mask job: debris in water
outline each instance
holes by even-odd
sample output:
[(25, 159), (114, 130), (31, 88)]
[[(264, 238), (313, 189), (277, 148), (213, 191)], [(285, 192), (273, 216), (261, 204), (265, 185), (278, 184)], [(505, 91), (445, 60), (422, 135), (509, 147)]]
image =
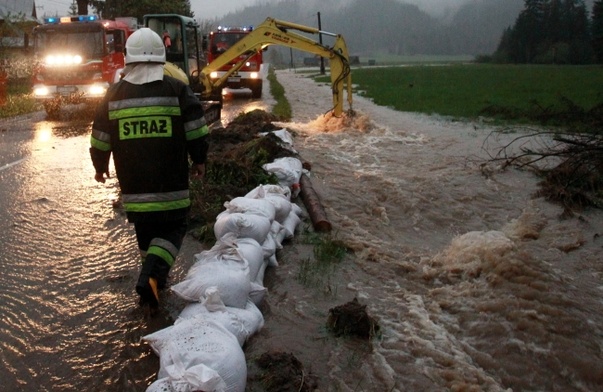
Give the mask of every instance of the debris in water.
[(355, 297), (353, 300), (343, 305), (338, 306), (329, 310), (329, 316), (327, 322), (327, 328), (332, 331), (338, 336), (349, 336), (351, 335), (367, 339), (374, 337), (379, 331), (379, 326), (373, 318), (366, 313), (366, 305), (361, 305)]

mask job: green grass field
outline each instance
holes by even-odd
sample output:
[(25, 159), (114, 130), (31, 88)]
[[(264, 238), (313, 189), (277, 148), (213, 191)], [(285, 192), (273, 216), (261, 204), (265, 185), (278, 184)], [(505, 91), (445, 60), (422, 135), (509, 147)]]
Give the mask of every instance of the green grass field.
[[(352, 69), (352, 81), (358, 94), (371, 98), (376, 104), (390, 107), (397, 110), (449, 116), (456, 118), (475, 118), (482, 116), (496, 118), (507, 121), (530, 122), (547, 114), (574, 111), (590, 112), (598, 105), (603, 104), (603, 66), (543, 66), (535, 65), (443, 64), (438, 65), (409, 65), (393, 67), (361, 67)], [(320, 82), (329, 80), (321, 77)], [(487, 108), (491, 108), (487, 113), (483, 110)]]

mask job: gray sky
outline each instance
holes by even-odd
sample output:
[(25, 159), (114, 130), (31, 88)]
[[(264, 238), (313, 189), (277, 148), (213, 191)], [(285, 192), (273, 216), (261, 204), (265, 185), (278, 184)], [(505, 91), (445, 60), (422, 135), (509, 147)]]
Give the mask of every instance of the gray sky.
[[(197, 18), (208, 19), (212, 19), (215, 17), (220, 17), (229, 12), (238, 11), (246, 6), (253, 5), (257, 3), (276, 2), (280, 0), (190, 0), (191, 8)], [(399, 0), (403, 2), (415, 4), (423, 10), (435, 15), (440, 15), (450, 8), (456, 8), (468, 0)], [(57, 12), (59, 16), (67, 15), (72, 0), (35, 0), (38, 16), (41, 17), (45, 14), (53, 17)], [(322, 0), (322, 4), (335, 4), (348, 2), (351, 0)], [(363, 0), (367, 2), (372, 0)]]

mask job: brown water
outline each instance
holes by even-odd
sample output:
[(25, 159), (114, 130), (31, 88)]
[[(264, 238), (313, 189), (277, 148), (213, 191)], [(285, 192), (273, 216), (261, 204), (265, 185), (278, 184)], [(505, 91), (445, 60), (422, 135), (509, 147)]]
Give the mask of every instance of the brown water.
[[(322, 198), (335, 234), (355, 252), (331, 277), (310, 288), (299, 287), (299, 267), (287, 263), (298, 259), (298, 244), (284, 249), (267, 301), (270, 313), (265, 328), (246, 352), (251, 356), (269, 348), (290, 351), (320, 378), (321, 391), (424, 391), (447, 390), (483, 391), (522, 390), (555, 391), (603, 391), (602, 331), (603, 295), (601, 254), (603, 229), (600, 211), (577, 212), (574, 216), (562, 218), (562, 209), (534, 196), (538, 179), (529, 173), (510, 170), (502, 172), (494, 165), (480, 166), (488, 156), (517, 134), (491, 136), (492, 129), (480, 123), (461, 123), (439, 118), (396, 112), (356, 96), (354, 109), (359, 113), (355, 119), (335, 119), (321, 116), (330, 105), (329, 89), (292, 72), (282, 71), (276, 73), (293, 107), (294, 122), (280, 124), (296, 134), (295, 147), (312, 166), (312, 182)], [(356, 296), (381, 326), (381, 335), (367, 347), (360, 343), (334, 339), (323, 331), (329, 308), (347, 302)]]
[[(356, 97), (357, 118), (347, 122), (322, 117), (331, 104), (330, 89), (286, 70), (277, 74), (293, 107), (294, 121), (280, 124), (295, 133), (295, 147), (312, 166), (311, 180), (322, 199), (336, 236), (354, 250), (334, 271), (303, 277), (299, 266), (312, 258), (312, 248), (304, 239), (308, 221), (278, 255), (279, 267), (267, 269), (265, 281), (269, 289), (264, 305), (265, 327), (244, 346), (250, 372), (248, 391), (262, 391), (253, 360), (269, 349), (291, 352), (305, 365), (307, 379), (315, 378), (322, 391), (500, 391), (504, 390), (590, 391), (603, 390), (602, 319), (601, 213), (592, 210), (561, 220), (562, 209), (533, 196), (538, 181), (531, 174), (488, 167), (486, 176), (479, 166), (486, 154), (482, 147), (491, 130), (480, 123), (468, 124), (396, 112)], [(31, 129), (4, 120), (0, 125), (9, 132), (32, 132), (10, 160), (18, 163), (0, 172), (0, 198), (4, 212), (0, 224), (0, 378), (6, 391), (143, 391), (155, 378), (160, 362), (140, 337), (171, 324), (182, 305), (173, 294), (165, 294), (162, 315), (151, 320), (139, 310), (133, 288), (138, 272), (138, 257), (132, 229), (111, 206), (118, 193), (114, 179), (103, 186), (94, 182), (88, 155), (89, 121), (47, 122), (33, 117)], [(357, 297), (381, 326), (381, 335), (370, 342), (334, 338), (324, 329), (329, 309)], [(180, 281), (201, 246), (189, 238), (172, 274), (172, 281)], [(265, 102), (227, 102), (226, 123), (240, 112), (272, 104), (267, 96)]]

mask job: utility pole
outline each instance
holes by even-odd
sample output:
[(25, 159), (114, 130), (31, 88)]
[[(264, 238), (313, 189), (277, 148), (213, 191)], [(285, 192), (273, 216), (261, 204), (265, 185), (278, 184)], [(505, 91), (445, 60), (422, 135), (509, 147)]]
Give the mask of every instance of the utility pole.
[[(320, 45), (321, 43), (321, 47), (323, 43), (322, 39), (322, 35), (321, 30), (322, 32), (321, 21), (321, 17), (320, 12), (317, 13), (318, 20), (319, 40)], [(323, 75), (325, 74), (325, 68), (324, 61), (324, 57), (321, 56), (320, 59), (320, 74)]]

